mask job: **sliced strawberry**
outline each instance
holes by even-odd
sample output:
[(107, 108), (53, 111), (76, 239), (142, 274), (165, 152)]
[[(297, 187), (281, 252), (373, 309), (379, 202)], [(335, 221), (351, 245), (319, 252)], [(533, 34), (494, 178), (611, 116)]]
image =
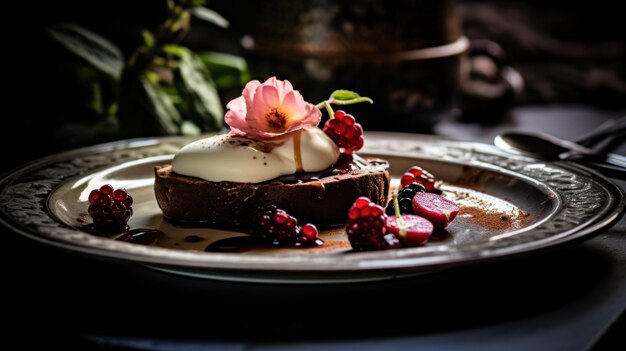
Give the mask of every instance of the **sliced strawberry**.
[(417, 193), (413, 199), (413, 208), (415, 214), (423, 217), (432, 222), (435, 228), (439, 229), (444, 228), (455, 218), (459, 211), (459, 207), (452, 201), (440, 195), (432, 193)]
[(402, 215), (404, 231), (399, 224), (396, 217), (390, 216), (386, 219), (386, 227), (387, 231), (392, 233), (406, 246), (418, 246), (424, 244), (430, 237), (434, 229), (433, 224), (425, 218), (414, 215)]

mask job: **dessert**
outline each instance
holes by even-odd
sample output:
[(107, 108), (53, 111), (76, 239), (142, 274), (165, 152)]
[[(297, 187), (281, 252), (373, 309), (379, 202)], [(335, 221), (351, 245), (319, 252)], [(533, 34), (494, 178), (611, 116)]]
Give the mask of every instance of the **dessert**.
[[(342, 105), (370, 100), (350, 91), (337, 91), (327, 100), (317, 105), (308, 104), (289, 82), (270, 78), (265, 82), (253, 81), (247, 84), (242, 96), (229, 102), (225, 119), (231, 128), (230, 133), (197, 140), (181, 148), (170, 164), (155, 167), (155, 198), (165, 217), (173, 221), (235, 227), (247, 232), (255, 243), (276, 246), (323, 246), (317, 227), (343, 224), (351, 247), (356, 251), (375, 250), (424, 245), (436, 229), (444, 229), (460, 211), (456, 204), (442, 196), (434, 176), (420, 167), (410, 167), (400, 180), (402, 188), (384, 208), (390, 189), (390, 178), (387, 161), (379, 159), (364, 159), (355, 154), (363, 145), (363, 130), (353, 116), (343, 111), (333, 111), (331, 104)], [(132, 213), (132, 198), (126, 191), (106, 185), (89, 194), (89, 211), (95, 226), (123, 230)], [(124, 232), (118, 239), (129, 242), (153, 243), (159, 240), (160, 231), (136, 229)], [(323, 108), (327, 110), (330, 117), (321, 130), (318, 126)], [(201, 236), (190, 236), (190, 243), (204, 240)]]
[[(175, 156), (171, 165), (158, 166), (155, 170), (155, 193), (157, 201), (165, 217), (174, 221), (250, 227), (256, 222), (260, 212), (270, 206), (275, 206), (304, 222), (310, 222), (316, 225), (333, 225), (345, 223), (347, 212), (356, 198), (364, 196), (379, 204), (386, 203), (390, 180), (387, 161), (377, 159), (364, 159), (352, 154), (363, 146), (362, 129), (352, 116), (342, 111), (333, 111), (330, 105), (336, 103), (347, 104), (369, 100), (351, 92), (338, 91), (328, 100), (316, 106), (306, 102), (289, 82), (271, 78), (263, 83), (254, 81), (247, 84), (242, 96), (229, 102), (225, 119), (231, 129), (230, 133), (200, 140), (183, 147)], [(322, 130), (317, 127), (321, 119), (321, 108), (326, 109), (331, 117)]]
[[(417, 166), (410, 167), (399, 179), (400, 188), (392, 194), (393, 201), (386, 202), (391, 189), (387, 161), (379, 159), (364, 159), (354, 153), (363, 147), (363, 130), (352, 115), (331, 109), (333, 104), (343, 105), (370, 100), (350, 91), (336, 91), (325, 101), (317, 105), (308, 104), (288, 82), (271, 78), (263, 83), (254, 81), (247, 84), (242, 96), (230, 102), (225, 118), (231, 129), (230, 133), (199, 140), (184, 146), (174, 157), (171, 164), (156, 166), (154, 188), (156, 200), (165, 217), (175, 222), (200, 223), (199, 227), (184, 225), (184, 238), (171, 236), (168, 228), (180, 226), (167, 221), (160, 222), (160, 228), (129, 228), (127, 224), (132, 212), (133, 197), (124, 190), (105, 185), (90, 192), (88, 213), (94, 221), (85, 228), (97, 234), (132, 243), (213, 252), (242, 252), (248, 250), (267, 250), (268, 246), (306, 247), (305, 253), (318, 253), (352, 249), (356, 251), (381, 250), (425, 245), (429, 240), (440, 242), (460, 231), (469, 232), (458, 225), (448, 226), (457, 217), (465, 217), (460, 226), (475, 217), (492, 226), (495, 220), (508, 223), (495, 229), (499, 232), (522, 224), (509, 222), (508, 213), (484, 210), (466, 205), (467, 194), (460, 196), (455, 187), (445, 186), (426, 170)], [(212, 231), (204, 232), (206, 224), (229, 228), (251, 235), (223, 237), (224, 232), (211, 239)], [(318, 126), (323, 108), (327, 110), (330, 117), (321, 130)], [(343, 228), (326, 228), (320, 233), (317, 228), (343, 224)], [(460, 208), (451, 198), (459, 202), (464, 210), (459, 216)]]

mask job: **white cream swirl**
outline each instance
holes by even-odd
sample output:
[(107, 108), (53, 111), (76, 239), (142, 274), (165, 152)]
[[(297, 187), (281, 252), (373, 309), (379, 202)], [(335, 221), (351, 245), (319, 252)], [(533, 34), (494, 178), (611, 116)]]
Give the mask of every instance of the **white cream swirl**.
[(172, 163), (173, 171), (178, 174), (200, 178), (209, 181), (217, 182), (226, 181), (248, 183), (258, 183), (270, 180), (283, 175), (293, 174), (300, 171), (311, 172), (321, 171), (333, 165), (338, 160), (339, 150), (336, 144), (320, 129), (316, 127), (309, 127), (285, 135), (270, 142), (254, 140), (229, 133), (199, 140), (184, 146), (175, 156)]

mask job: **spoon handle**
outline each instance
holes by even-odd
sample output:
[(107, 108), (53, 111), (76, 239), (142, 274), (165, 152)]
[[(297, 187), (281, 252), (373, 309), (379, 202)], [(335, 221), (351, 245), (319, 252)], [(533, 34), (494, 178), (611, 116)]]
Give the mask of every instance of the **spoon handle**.
[(619, 147), (626, 142), (626, 128), (617, 133), (609, 135), (605, 139), (598, 142), (591, 148), (595, 153), (600, 154), (607, 153), (611, 152)]
[(578, 144), (586, 147), (590, 147), (604, 140), (609, 137), (620, 133), (626, 130), (626, 116), (616, 119), (607, 121), (599, 127), (591, 132), (585, 136), (575, 141)]

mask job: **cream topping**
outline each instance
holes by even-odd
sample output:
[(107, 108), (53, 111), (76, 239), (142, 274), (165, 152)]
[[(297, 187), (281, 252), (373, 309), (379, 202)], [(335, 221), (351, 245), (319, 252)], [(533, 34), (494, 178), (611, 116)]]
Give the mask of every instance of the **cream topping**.
[(289, 133), (270, 141), (259, 141), (235, 135), (231, 133), (207, 138), (196, 141), (185, 146), (176, 154), (172, 162), (174, 172), (182, 175), (191, 176), (214, 182), (229, 181), (247, 183), (258, 183), (270, 180), (283, 175), (293, 174), (299, 171), (312, 172), (321, 171), (330, 167), (338, 160), (339, 150), (336, 144), (320, 129), (316, 127), (310, 127)]

